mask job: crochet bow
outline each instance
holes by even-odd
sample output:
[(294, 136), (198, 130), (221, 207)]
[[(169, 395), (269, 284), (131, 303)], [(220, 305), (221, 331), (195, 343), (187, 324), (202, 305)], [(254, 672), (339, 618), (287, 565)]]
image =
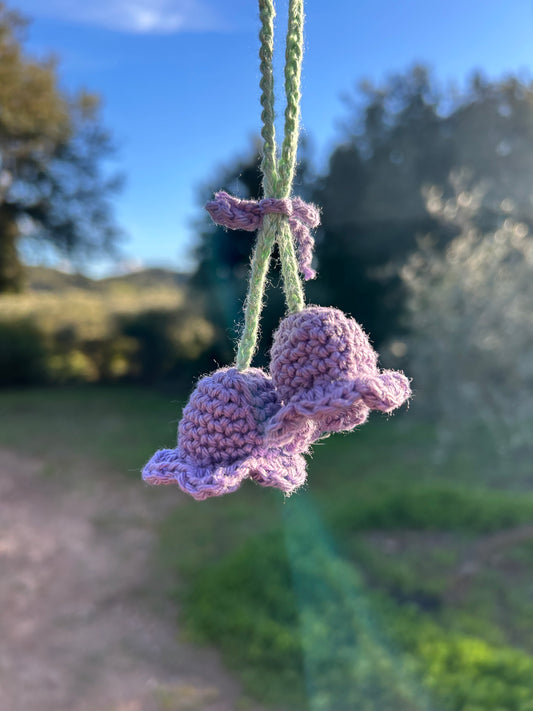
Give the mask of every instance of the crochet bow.
[(266, 214), (278, 214), (287, 216), (291, 232), (298, 246), (298, 263), (300, 271), (306, 281), (315, 277), (316, 273), (311, 266), (314, 242), (310, 229), (318, 226), (320, 222), (320, 216), (317, 207), (312, 204), (304, 202), (300, 197), (286, 198), (265, 198), (258, 201), (240, 199), (224, 191), (220, 191), (215, 194), (215, 199), (206, 204), (206, 209), (215, 223), (228, 228), (252, 231), (259, 229)]

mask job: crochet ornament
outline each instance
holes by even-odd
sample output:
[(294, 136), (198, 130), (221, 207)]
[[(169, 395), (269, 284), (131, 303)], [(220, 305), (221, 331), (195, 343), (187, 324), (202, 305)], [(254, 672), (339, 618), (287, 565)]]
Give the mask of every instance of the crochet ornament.
[[(334, 307), (306, 306), (299, 272), (306, 281), (317, 276), (311, 265), (314, 242), (311, 230), (319, 225), (319, 209), (291, 195), (299, 131), (300, 83), (303, 41), (303, 0), (290, 0), (286, 45), (285, 88), (286, 100), (284, 136), (279, 157), (275, 141), (273, 72), (272, 68), (274, 11), (273, 0), (259, 0), (261, 96), (263, 200), (241, 200), (221, 190), (205, 207), (215, 222), (228, 228), (258, 231), (252, 262), (241, 337), (234, 367), (222, 368), (200, 379), (185, 408), (178, 429), (177, 448), (158, 450), (142, 470), (143, 481), (155, 485), (175, 484), (198, 501), (236, 491), (244, 479), (291, 494), (306, 481), (305, 455), (312, 443), (332, 432), (348, 431), (365, 422), (372, 409), (388, 413), (402, 405), (411, 395), (408, 378), (400, 372), (378, 369), (378, 358), (361, 326)], [(288, 316), (284, 318), (274, 336), (269, 374), (250, 366), (256, 347), (265, 283), (274, 244), (278, 244)]]
[(275, 334), (271, 354), (271, 371), (273, 383), (283, 403), (283, 407), (267, 422), (267, 440), (281, 444), (291, 442), (310, 443), (331, 432), (348, 431), (365, 422), (371, 409), (390, 412), (400, 406), (410, 395), (409, 381), (403, 374), (393, 371), (380, 372), (377, 365), (377, 356), (363, 330), (354, 320), (335, 308), (308, 307), (301, 311), (293, 314), (283, 320)]
[(252, 368), (242, 373), (235, 368), (225, 368), (201, 379), (184, 410), (178, 430), (178, 446), (176, 450), (159, 450), (142, 472), (146, 482), (153, 484), (177, 483), (182, 490), (199, 500), (235, 491), (247, 476), (263, 486), (276, 487), (289, 494), (303, 484), (306, 476), (305, 461), (300, 454), (287, 452), (275, 446), (269, 447), (264, 439), (265, 424), (280, 408), (280, 402), (271, 380), (261, 369)]

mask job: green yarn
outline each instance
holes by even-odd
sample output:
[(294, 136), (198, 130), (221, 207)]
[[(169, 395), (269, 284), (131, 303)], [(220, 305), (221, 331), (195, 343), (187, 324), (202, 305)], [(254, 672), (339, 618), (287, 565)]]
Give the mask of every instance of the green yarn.
[(272, 250), (279, 227), (279, 215), (265, 215), (262, 227), (259, 232), (251, 263), (251, 272), (246, 300), (244, 325), (236, 356), (236, 366), (238, 370), (243, 371), (249, 367), (256, 349), (259, 326), (259, 319), (262, 308), (266, 278)]
[(303, 288), (299, 273), (299, 269), (294, 247), (293, 236), (286, 219), (282, 218), (281, 230), (278, 235), (278, 247), (280, 256), (284, 290), (287, 306), (289, 313), (300, 311), (305, 307), (305, 301)]
[(279, 187), (277, 197), (281, 198), (289, 197), (294, 176), (299, 133), (300, 113), (300, 94), (301, 71), (303, 52), (303, 0), (290, 0), (288, 28), (286, 41), (285, 84), (286, 101), (284, 137), (281, 158), (279, 166)]
[[(303, 0), (290, 0), (285, 60), (285, 87), (286, 101), (284, 135), (278, 173), (279, 177), (277, 197), (284, 198), (290, 195), (295, 172), (300, 120), (300, 98), (301, 70), (303, 55)], [(284, 289), (288, 309), (290, 313), (302, 310), (305, 305), (303, 288), (299, 273), (293, 238), (286, 219), (283, 219), (283, 228), (278, 238)]]
[(259, 0), (259, 9), (261, 22), (260, 39), (260, 49), (259, 53), (261, 78), (260, 83), (261, 95), (260, 102), (263, 108), (261, 115), (262, 124), (261, 134), (263, 141), (262, 159), (261, 168), (263, 176), (263, 189), (264, 197), (270, 197), (275, 195), (277, 177), (275, 131), (275, 105), (273, 67), (274, 35), (274, 24), (275, 12), (273, 0)]
[[(275, 10), (273, 0), (259, 0), (260, 28), (260, 67), (261, 111), (263, 145), (261, 165), (264, 197), (286, 198), (290, 196), (295, 170), (299, 131), (301, 66), (303, 53), (303, 0), (290, 0), (288, 29), (286, 44), (285, 85), (286, 101), (284, 135), (280, 161), (278, 167), (275, 137), (275, 104), (273, 70), (274, 26)], [(252, 258), (248, 291), (245, 302), (244, 325), (236, 356), (236, 367), (241, 371), (249, 367), (256, 349), (260, 314), (262, 309), (266, 279), (273, 247), (277, 240), (280, 256), (285, 297), (289, 313), (304, 309), (305, 303), (304, 294), (299, 272), (292, 234), (286, 216), (269, 214), (265, 216), (258, 234)]]
[[(277, 180), (277, 165), (275, 135), (274, 85), (273, 70), (274, 26), (275, 11), (273, 0), (259, 0), (259, 8), (261, 27), (259, 35), (260, 41), (260, 68), (261, 76), (260, 83), (261, 95), (260, 102), (263, 108), (261, 113), (263, 146), (261, 168), (263, 176), (263, 192), (265, 197), (274, 196)], [(245, 305), (244, 325), (236, 356), (236, 367), (241, 371), (249, 367), (256, 349), (260, 315), (262, 308), (266, 278), (278, 227), (277, 216), (267, 214), (259, 231), (251, 263), (251, 271)]]

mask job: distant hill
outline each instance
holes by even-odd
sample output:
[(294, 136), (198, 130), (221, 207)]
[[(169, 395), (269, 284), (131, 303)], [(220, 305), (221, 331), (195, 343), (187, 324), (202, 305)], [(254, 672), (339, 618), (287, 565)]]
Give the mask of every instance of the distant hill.
[(74, 288), (91, 291), (98, 291), (117, 288), (121, 285), (143, 289), (154, 287), (181, 287), (185, 285), (188, 279), (188, 275), (161, 268), (153, 268), (129, 273), (124, 275), (95, 280), (81, 274), (72, 274), (45, 267), (26, 267), (26, 274), (28, 289), (32, 291), (61, 291)]

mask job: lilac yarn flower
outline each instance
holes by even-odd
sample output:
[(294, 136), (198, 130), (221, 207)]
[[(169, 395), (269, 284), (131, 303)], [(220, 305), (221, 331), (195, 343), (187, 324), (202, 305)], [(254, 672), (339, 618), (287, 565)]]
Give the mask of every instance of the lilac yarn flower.
[(282, 407), (272, 416), (267, 426), (267, 440), (279, 446), (290, 443), (301, 448), (330, 432), (350, 430), (366, 421), (371, 409), (389, 412), (400, 407), (411, 395), (409, 381), (403, 373), (389, 370), (379, 371), (378, 358), (362, 328), (354, 320), (335, 308), (314, 306), (290, 315), (282, 321), (275, 335), (271, 353), (271, 373), (273, 382), (282, 401)]
[(306, 479), (305, 459), (293, 447), (284, 450), (266, 445), (264, 434), (266, 422), (280, 409), (280, 402), (271, 380), (262, 370), (253, 367), (241, 372), (234, 368), (223, 368), (200, 380), (183, 412), (183, 416), (178, 429), (178, 445), (176, 449), (168, 449), (157, 451), (143, 469), (143, 479), (150, 484), (178, 484), (183, 491), (200, 500), (236, 491), (247, 476), (263, 486), (276, 487), (288, 494), (300, 487)]

